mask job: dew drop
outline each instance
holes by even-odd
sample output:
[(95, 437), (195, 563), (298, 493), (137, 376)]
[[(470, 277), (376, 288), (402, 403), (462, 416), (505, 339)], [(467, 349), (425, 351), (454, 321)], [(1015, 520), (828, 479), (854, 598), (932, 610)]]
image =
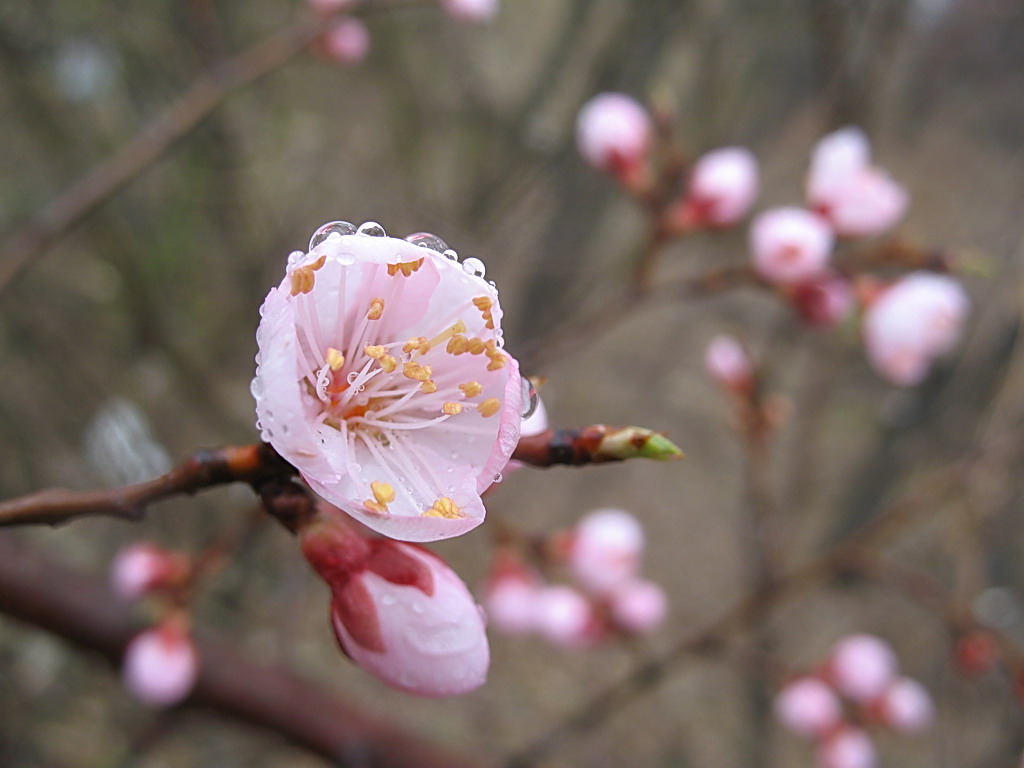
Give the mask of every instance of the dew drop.
[(455, 250), (451, 249), (447, 249), (443, 251), (443, 256), (450, 261), (458, 262), (459, 258), (458, 254)]
[(354, 234), (356, 230), (355, 226), (351, 223), (346, 221), (334, 221), (323, 225), (314, 232), (309, 243), (309, 250), (313, 250), (318, 245), (325, 241), (331, 234), (344, 235)]
[(423, 614), (425, 610), (423, 603), (419, 601), (415, 601), (417, 602), (413, 602), (411, 607), (413, 612), (416, 614)]
[(501, 483), (503, 479), (503, 475), (500, 473), (496, 473), (493, 477), (493, 482), (496, 483)]
[(440, 238), (433, 234), (425, 232), (419, 232), (407, 236), (405, 240), (415, 245), (429, 249), (438, 253), (444, 253), (449, 250), (448, 245)]
[[(297, 250), (292, 252), (288, 255), (287, 262), (287, 266), (290, 268), (295, 266), (307, 255), (303, 252)], [(312, 240), (311, 242), (311, 249), (312, 247)]]
[(371, 221), (362, 223), (358, 228), (357, 234), (374, 237), (385, 237), (386, 233), (383, 227), (379, 223)]
[(385, 594), (380, 597), (380, 601), (382, 605), (387, 606), (395, 605), (396, 599), (393, 595)]
[(350, 251), (346, 251), (338, 254), (338, 260), (340, 264), (344, 266), (348, 266), (352, 265), (355, 261), (355, 254)]
[(352, 371), (347, 374), (346, 379), (348, 384), (352, 384), (358, 376), (358, 371)]
[(528, 418), (534, 414), (537, 409), (539, 401), (539, 397), (536, 388), (532, 382), (528, 377), (521, 377), (522, 393), (522, 410), (521, 415), (523, 419)]
[(483, 278), (486, 272), (486, 268), (484, 264), (481, 260), (474, 257), (471, 257), (464, 260), (462, 267), (465, 272), (479, 278)]

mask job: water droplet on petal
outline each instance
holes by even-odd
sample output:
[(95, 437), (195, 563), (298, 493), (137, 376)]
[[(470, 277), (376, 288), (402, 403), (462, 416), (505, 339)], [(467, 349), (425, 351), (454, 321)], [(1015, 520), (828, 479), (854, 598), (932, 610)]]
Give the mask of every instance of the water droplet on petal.
[(430, 233), (424, 232), (419, 232), (407, 236), (405, 240), (417, 246), (427, 248), (438, 253), (444, 253), (448, 250), (448, 245), (439, 237)]
[(483, 278), (487, 269), (481, 260), (474, 257), (466, 258), (462, 265), (462, 267), (465, 272), (479, 278)]
[(455, 250), (451, 249), (443, 250), (443, 256), (450, 261), (458, 262), (459, 258), (458, 254)]
[(538, 408), (539, 398), (536, 388), (528, 377), (521, 377), (522, 389), (522, 408), (521, 415), (523, 419), (530, 418)]
[(348, 383), (348, 384), (352, 384), (358, 376), (358, 371), (352, 371), (347, 374), (346, 378)]
[(346, 221), (334, 221), (323, 225), (314, 232), (310, 240), (309, 246), (309, 250), (313, 250), (318, 245), (325, 241), (331, 234), (344, 235), (354, 234), (356, 230), (355, 226), (351, 223)]
[(504, 476), (500, 473), (496, 473), (493, 477), (493, 481), (494, 483), (498, 483), (502, 482)]
[(379, 223), (370, 221), (362, 223), (358, 228), (357, 233), (361, 235), (375, 237), (385, 237), (386, 233), (383, 227)]
[[(287, 259), (287, 266), (290, 268), (295, 266), (302, 259), (307, 255), (303, 252), (297, 250), (290, 253)], [(312, 240), (311, 242), (311, 249), (312, 247)]]
[(355, 261), (355, 254), (349, 251), (345, 251), (338, 255), (338, 262), (344, 266), (348, 266), (352, 265)]
[(387, 606), (395, 605), (396, 599), (393, 595), (385, 594), (380, 597), (380, 601), (382, 605)]

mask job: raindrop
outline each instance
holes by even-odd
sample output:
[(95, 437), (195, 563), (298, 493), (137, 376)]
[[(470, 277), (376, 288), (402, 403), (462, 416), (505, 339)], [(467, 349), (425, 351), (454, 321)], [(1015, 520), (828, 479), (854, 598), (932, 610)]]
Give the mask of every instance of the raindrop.
[[(293, 267), (302, 259), (307, 255), (303, 252), (297, 250), (290, 253), (287, 259), (287, 267)], [(312, 240), (311, 242), (311, 249), (312, 247)]]
[(380, 601), (382, 605), (386, 606), (395, 605), (396, 599), (393, 595), (385, 594), (380, 597)]
[(325, 241), (331, 234), (344, 235), (354, 234), (356, 230), (355, 226), (351, 223), (346, 221), (334, 221), (323, 225), (314, 232), (310, 240), (309, 246), (309, 250), (313, 250), (318, 245)]
[(443, 256), (450, 261), (458, 262), (459, 258), (458, 254), (455, 250), (451, 249), (443, 250)]
[(531, 380), (527, 377), (521, 377), (522, 391), (522, 411), (521, 415), (523, 419), (528, 418), (534, 414), (537, 409), (539, 401), (539, 397), (536, 388)]
[(500, 473), (496, 473), (493, 477), (493, 482), (496, 483), (501, 483), (503, 479), (503, 475), (499, 472)]
[(338, 260), (340, 264), (344, 266), (348, 266), (352, 265), (355, 261), (355, 254), (350, 251), (346, 251), (338, 254)]
[(352, 384), (359, 375), (357, 371), (352, 371), (347, 374), (346, 379), (348, 384)]
[(405, 240), (415, 245), (429, 249), (438, 253), (444, 253), (448, 250), (448, 245), (439, 237), (430, 233), (424, 232), (419, 232), (407, 236)]
[(462, 267), (465, 272), (479, 278), (483, 278), (487, 269), (481, 260), (474, 257), (466, 258), (462, 265)]
[(357, 233), (361, 235), (375, 237), (385, 237), (386, 233), (383, 227), (379, 223), (370, 221), (362, 223), (358, 228)]
[(417, 614), (422, 614), (426, 610), (422, 602), (417, 601), (412, 603), (412, 611)]

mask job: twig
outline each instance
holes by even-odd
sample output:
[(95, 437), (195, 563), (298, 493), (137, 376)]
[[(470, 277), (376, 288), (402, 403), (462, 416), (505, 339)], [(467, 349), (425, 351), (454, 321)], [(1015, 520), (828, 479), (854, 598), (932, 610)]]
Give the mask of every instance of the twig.
[[(441, 751), (413, 735), (367, 715), (285, 670), (261, 665), (248, 660), (237, 648), (208, 639), (198, 642), (201, 670), (195, 690), (182, 706), (209, 709), (228, 714), (244, 722), (273, 731), (295, 743), (341, 765), (372, 766), (376, 768), (470, 768), (476, 764), (466, 758)], [(0, 538), (0, 612), (46, 630), (82, 648), (96, 652), (117, 666), (125, 646), (138, 630), (127, 609), (116, 602), (107, 589), (96, 580), (62, 566), (33, 549), (27, 549), (7, 535)]]

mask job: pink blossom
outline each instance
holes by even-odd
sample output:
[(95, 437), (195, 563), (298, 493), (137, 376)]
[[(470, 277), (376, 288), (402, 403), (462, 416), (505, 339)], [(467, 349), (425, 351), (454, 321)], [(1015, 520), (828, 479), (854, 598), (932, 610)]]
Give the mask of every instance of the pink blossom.
[(600, 633), (599, 622), (591, 604), (582, 594), (568, 586), (558, 585), (543, 588), (538, 593), (537, 631), (551, 643), (568, 648), (581, 648), (589, 646), (596, 642)]
[(888, 643), (872, 635), (859, 634), (848, 636), (834, 646), (828, 665), (828, 672), (831, 682), (840, 692), (854, 701), (865, 703), (877, 698), (894, 680), (898, 666), (896, 656)]
[(540, 579), (517, 560), (504, 559), (495, 566), (484, 588), (483, 602), (486, 615), (494, 628), (510, 634), (527, 634), (537, 629), (541, 586)]
[(646, 155), (651, 135), (650, 117), (644, 107), (630, 96), (618, 93), (602, 93), (592, 98), (581, 108), (577, 120), (577, 142), (580, 152), (588, 163), (599, 170), (624, 178), (630, 176), (641, 166)]
[(909, 678), (900, 678), (887, 688), (878, 704), (881, 717), (885, 723), (895, 730), (910, 733), (922, 731), (930, 725), (934, 716), (934, 706), (927, 690), (918, 682)]
[(873, 743), (867, 734), (863, 730), (853, 727), (845, 727), (821, 742), (816, 753), (816, 768), (873, 768), (876, 764), (876, 755)]
[(452, 17), (461, 21), (474, 22), (483, 22), (488, 21), (496, 15), (499, 9), (499, 0), (440, 0), (444, 10)]
[(575, 578), (587, 589), (597, 594), (602, 594), (631, 579), (636, 575), (644, 546), (644, 536), (642, 528), (634, 516), (622, 510), (614, 509), (602, 509), (588, 514), (577, 523), (572, 532), (568, 552), (568, 564)]
[(907, 192), (883, 171), (870, 165), (870, 146), (862, 131), (851, 127), (830, 134), (821, 140), (814, 151), (807, 183), (807, 194), (810, 205), (829, 220), (838, 235), (850, 237), (871, 237), (889, 229), (904, 215), (908, 202)]
[(489, 651), (482, 614), (463, 582), (439, 557), (419, 547), (386, 539), (363, 539), (339, 519), (322, 518), (302, 529), (300, 536), (304, 555), (332, 589), (331, 620), (340, 647), (355, 663), (391, 687), (421, 696), (438, 697), (462, 694), (481, 686), (487, 677)]
[(661, 586), (649, 580), (635, 579), (617, 585), (608, 595), (608, 607), (612, 620), (623, 630), (637, 634), (643, 634), (653, 631), (663, 622), (667, 613), (667, 597)]
[(951, 350), (958, 340), (969, 309), (969, 300), (959, 283), (951, 277), (925, 272), (914, 272), (902, 278), (883, 291), (868, 308), (864, 316), (863, 333), (869, 360), (877, 371), (895, 384), (907, 386), (920, 382), (927, 373), (934, 359)]
[(745, 216), (758, 192), (758, 169), (755, 157), (748, 149), (740, 147), (727, 147), (714, 150), (704, 155), (695, 163), (690, 176), (688, 194), (684, 202), (683, 219), (697, 225), (728, 226), (736, 223)]
[(136, 636), (126, 648), (123, 660), (123, 683), (133, 695), (144, 703), (155, 706), (167, 706), (175, 704), (184, 699), (192, 690), (198, 674), (198, 656), (186, 630), (176, 621), (170, 621), (145, 631)]
[(748, 391), (753, 384), (754, 370), (750, 359), (742, 345), (733, 336), (719, 335), (712, 339), (705, 352), (705, 365), (708, 375), (725, 389), (739, 393)]
[(437, 237), (421, 233), (408, 241), (386, 237), (378, 224), (366, 223), (354, 234), (352, 225), (338, 221), (317, 230), (308, 253), (292, 253), (283, 282), (266, 297), (257, 336), (259, 351), (253, 387), (261, 436), (298, 469), (315, 492), (374, 530), (401, 540), (428, 541), (459, 535), (482, 523), (485, 512), (480, 496), (505, 467), (519, 439), (522, 384), (516, 360), (503, 351), (497, 291), (483, 277), (483, 263), (469, 258), (462, 265)]
[(851, 313), (855, 304), (855, 295), (850, 281), (831, 270), (823, 272), (807, 281), (800, 283), (793, 288), (791, 300), (800, 318), (810, 325), (826, 327), (831, 327), (845, 320)]
[(779, 208), (763, 212), (754, 219), (750, 231), (750, 245), (756, 270), (767, 281), (779, 284), (794, 284), (815, 277), (824, 270), (830, 257), (834, 242), (833, 234), (826, 221), (816, 214), (800, 208)]
[(188, 569), (188, 564), (181, 555), (170, 553), (152, 544), (140, 542), (124, 548), (118, 552), (111, 565), (111, 583), (115, 593), (126, 600), (136, 600), (154, 590), (169, 586), (183, 577)]
[(834, 730), (842, 721), (842, 710), (839, 700), (831, 688), (822, 681), (813, 677), (801, 677), (787, 684), (775, 698), (774, 709), (777, 719), (788, 729), (803, 736), (812, 737), (822, 736)]
[(369, 31), (363, 22), (355, 18), (345, 18), (330, 28), (325, 34), (322, 41), (323, 51), (328, 58), (343, 64), (354, 64), (363, 60), (369, 52), (371, 41)]

